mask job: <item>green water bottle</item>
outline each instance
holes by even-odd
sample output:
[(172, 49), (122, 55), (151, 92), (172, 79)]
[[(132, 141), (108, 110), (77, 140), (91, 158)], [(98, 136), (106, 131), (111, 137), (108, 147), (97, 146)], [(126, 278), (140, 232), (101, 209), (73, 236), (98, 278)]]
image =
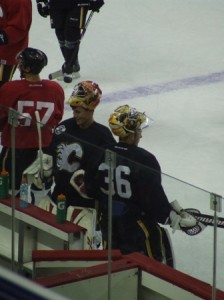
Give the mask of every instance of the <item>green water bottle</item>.
[(67, 208), (66, 207), (66, 200), (65, 195), (61, 194), (59, 196), (58, 194), (57, 201), (57, 207), (56, 222), (59, 223), (65, 223), (66, 221)]
[(8, 199), (9, 195), (9, 173), (7, 171), (3, 170), (0, 174), (0, 199)]

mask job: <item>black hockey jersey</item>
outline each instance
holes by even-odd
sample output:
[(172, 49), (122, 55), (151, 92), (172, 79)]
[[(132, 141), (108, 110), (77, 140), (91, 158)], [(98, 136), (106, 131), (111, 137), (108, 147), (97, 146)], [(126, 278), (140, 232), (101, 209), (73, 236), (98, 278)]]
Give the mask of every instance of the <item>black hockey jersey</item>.
[(81, 129), (76, 123), (74, 118), (70, 118), (60, 123), (55, 129), (52, 143), (50, 148), (50, 152), (53, 156), (54, 164), (54, 172), (55, 186), (52, 194), (52, 198), (55, 202), (57, 197), (61, 193), (66, 196), (67, 204), (68, 205), (88, 207), (94, 207), (94, 201), (92, 200), (84, 199), (73, 187), (70, 182), (72, 176), (77, 170), (81, 169), (85, 170), (89, 163), (97, 159), (97, 156), (101, 156), (104, 151), (102, 147), (107, 144), (115, 141), (111, 132), (106, 126), (95, 122), (87, 129)]
[[(148, 219), (155, 222), (164, 223), (169, 215), (171, 208), (161, 183), (161, 168), (155, 156), (149, 152), (137, 146), (124, 144), (119, 142), (106, 147), (113, 152), (117, 153), (114, 167), (112, 187), (113, 211), (113, 215), (126, 214), (127, 212), (133, 214), (146, 214)], [(88, 193), (101, 201), (104, 212), (106, 213), (107, 209), (109, 188), (108, 165), (104, 158), (98, 165), (97, 170), (88, 170), (85, 180)]]

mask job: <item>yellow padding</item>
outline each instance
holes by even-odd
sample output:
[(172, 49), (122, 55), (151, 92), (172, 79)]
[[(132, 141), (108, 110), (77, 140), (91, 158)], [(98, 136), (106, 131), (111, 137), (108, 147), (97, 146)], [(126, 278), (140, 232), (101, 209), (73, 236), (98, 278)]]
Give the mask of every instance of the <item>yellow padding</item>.
[(165, 253), (165, 249), (163, 241), (163, 233), (160, 227), (158, 226), (156, 227), (158, 228), (160, 235), (160, 246), (161, 252), (163, 259), (166, 257)]
[(4, 65), (2, 64), (0, 64), (0, 81), (2, 81), (3, 77)]
[(2, 170), (6, 170), (7, 172), (5, 164), (6, 163), (6, 159), (7, 159), (9, 153), (9, 149), (7, 149), (3, 158), (2, 166)]
[(153, 257), (150, 245), (149, 238), (149, 232), (145, 225), (144, 224), (141, 220), (138, 220), (137, 222), (139, 226), (140, 226), (144, 233), (146, 238), (145, 241), (147, 252), (149, 257), (153, 258)]
[(11, 81), (14, 73), (17, 66), (15, 64), (12, 69), (9, 77), (9, 81)]
[(84, 28), (85, 20), (85, 11), (84, 7), (81, 7), (80, 12), (80, 29)]

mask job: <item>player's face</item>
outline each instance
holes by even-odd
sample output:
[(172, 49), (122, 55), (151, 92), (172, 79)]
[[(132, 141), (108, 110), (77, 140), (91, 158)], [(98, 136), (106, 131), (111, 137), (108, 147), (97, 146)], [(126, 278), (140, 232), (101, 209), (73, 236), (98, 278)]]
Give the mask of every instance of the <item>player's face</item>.
[(92, 124), (93, 120), (93, 112), (85, 109), (81, 107), (74, 107), (73, 110), (73, 115), (76, 121), (77, 125), (81, 128), (87, 128)]

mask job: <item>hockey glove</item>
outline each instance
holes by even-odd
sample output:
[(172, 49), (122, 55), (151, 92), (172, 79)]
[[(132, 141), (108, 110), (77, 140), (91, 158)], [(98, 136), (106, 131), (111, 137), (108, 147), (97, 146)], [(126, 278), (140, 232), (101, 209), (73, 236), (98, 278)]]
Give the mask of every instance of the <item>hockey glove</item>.
[(45, 17), (46, 18), (49, 14), (49, 4), (48, 0), (36, 0), (38, 13), (43, 17)]
[(104, 0), (90, 0), (90, 9), (94, 12), (99, 12), (101, 7), (104, 5)]
[(171, 203), (170, 203), (173, 209), (170, 213), (169, 220), (168, 222), (173, 230), (173, 234), (176, 230), (181, 230), (185, 232), (187, 234), (192, 236), (197, 234), (204, 230), (205, 226), (205, 225), (200, 222), (199, 222), (189, 213), (184, 210), (179, 204), (177, 200), (176, 200)]
[(2, 30), (0, 30), (0, 45), (6, 45), (8, 42), (8, 37), (6, 33)]

